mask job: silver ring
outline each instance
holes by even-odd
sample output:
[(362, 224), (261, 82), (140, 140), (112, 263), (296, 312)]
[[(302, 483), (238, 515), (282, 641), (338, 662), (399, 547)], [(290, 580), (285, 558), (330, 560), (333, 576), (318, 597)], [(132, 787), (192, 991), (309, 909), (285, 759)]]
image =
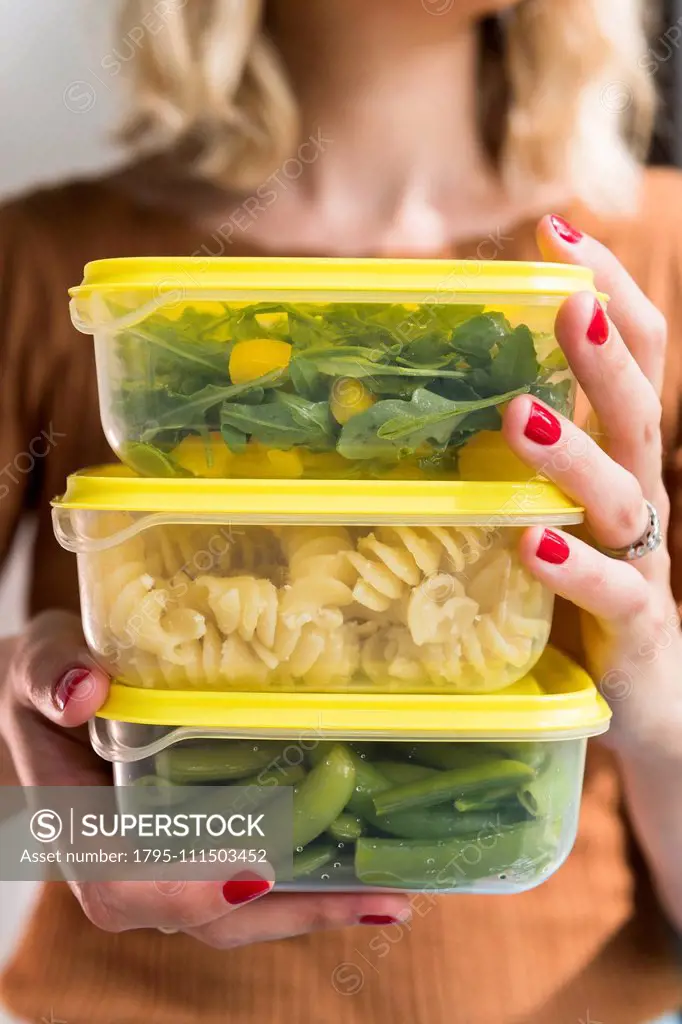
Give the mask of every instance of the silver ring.
[(164, 927), (160, 926), (156, 929), (162, 934), (166, 935), (179, 934), (179, 929)]
[(614, 559), (632, 561), (637, 560), (658, 549), (662, 542), (662, 531), (659, 517), (655, 508), (649, 501), (645, 499), (649, 517), (647, 526), (641, 537), (632, 544), (622, 548), (613, 548), (601, 547), (602, 552)]

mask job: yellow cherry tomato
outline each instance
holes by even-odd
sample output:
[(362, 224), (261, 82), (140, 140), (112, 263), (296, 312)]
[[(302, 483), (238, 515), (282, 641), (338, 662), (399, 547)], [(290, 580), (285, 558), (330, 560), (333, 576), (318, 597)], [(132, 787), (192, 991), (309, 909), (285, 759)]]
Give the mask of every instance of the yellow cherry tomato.
[(302, 452), (304, 475), (309, 478), (328, 479), (346, 478), (353, 475), (354, 464), (334, 450), (325, 452), (312, 452), (304, 448)]
[(271, 468), (271, 474), (273, 478), (284, 479), (293, 479), (300, 478), (303, 474), (304, 468), (302, 459), (300, 454), (295, 448), (287, 451), (271, 449), (267, 453), (267, 458)]
[(358, 379), (345, 377), (335, 381), (331, 391), (330, 408), (333, 416), (339, 424), (344, 425), (354, 416), (369, 409), (376, 401), (375, 397)]
[(189, 435), (182, 440), (171, 453), (171, 458), (183, 468), (198, 477), (209, 478), (221, 478), (230, 476), (230, 469), (235, 457), (225, 443), (219, 432), (212, 432), (208, 438), (195, 435)]
[(460, 480), (493, 480), (497, 481), (528, 480), (534, 472), (514, 454), (508, 446), (501, 432), (482, 431), (475, 435), (459, 450), (457, 462)]
[(291, 358), (292, 347), (289, 343), (276, 339), (259, 338), (237, 342), (231, 352), (229, 360), (229, 371), (231, 380), (235, 384), (243, 384), (257, 379), (274, 370), (283, 369), (288, 366)]

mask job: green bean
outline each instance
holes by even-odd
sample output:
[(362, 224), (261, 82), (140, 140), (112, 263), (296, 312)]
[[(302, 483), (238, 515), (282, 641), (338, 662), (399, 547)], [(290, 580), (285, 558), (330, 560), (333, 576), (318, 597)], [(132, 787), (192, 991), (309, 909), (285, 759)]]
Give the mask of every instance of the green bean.
[(345, 808), (354, 790), (356, 779), (356, 772), (353, 754), (346, 746), (337, 743), (321, 762), (314, 767), (302, 782), (295, 787), (293, 801), (293, 837), (295, 849), (305, 846), (327, 829)]
[(355, 786), (347, 805), (347, 810), (364, 817), (367, 810), (374, 812), (372, 798), (375, 793), (391, 788), (391, 784), (381, 772), (371, 763), (359, 757), (352, 750), (350, 754), (355, 768)]
[(317, 845), (313, 844), (308, 846), (301, 852), (294, 855), (293, 862), (293, 878), (296, 879), (309, 875), (332, 861), (336, 852), (336, 847), (332, 844)]
[(211, 745), (205, 744), (201, 746), (179, 745), (163, 751), (156, 759), (157, 772), (165, 778), (178, 785), (201, 784), (247, 778), (273, 763), (282, 752), (284, 744), (271, 741), (260, 741), (256, 743), (249, 741), (219, 741)]
[(346, 853), (333, 846), (312, 843), (303, 852), (294, 856), (294, 869), (293, 882), (277, 882), (278, 889), (287, 890), (287, 888), (300, 891), (301, 884), (308, 884), (318, 892), (322, 885), (328, 892), (330, 889), (339, 890), (346, 888), (357, 892), (359, 885), (354, 868), (354, 857), (352, 852)]
[(498, 755), (522, 762), (537, 770), (547, 762), (549, 755), (548, 744), (537, 742), (498, 742), (485, 745), (491, 750), (497, 751)]
[(400, 785), (429, 777), (437, 773), (437, 769), (409, 762), (389, 761), (377, 761), (374, 765), (393, 785)]
[(235, 785), (244, 787), (251, 786), (256, 786), (264, 788), (293, 786), (303, 781), (307, 773), (301, 765), (287, 765), (280, 768), (271, 765), (254, 775), (237, 781)]
[(360, 838), (364, 832), (364, 824), (361, 818), (343, 811), (332, 823), (329, 827), (328, 832), (333, 839), (343, 842), (353, 842)]
[(455, 810), (464, 813), (477, 810), (500, 806), (511, 800), (515, 800), (519, 791), (518, 785), (497, 787), (481, 793), (469, 794), (455, 799), (454, 804)]
[(530, 883), (549, 861), (554, 851), (545, 841), (543, 827), (534, 821), (506, 828), (495, 828), (480, 832), (473, 838), (455, 838), (437, 842), (390, 839), (360, 839), (356, 845), (355, 868), (358, 879), (365, 884), (401, 888), (450, 889), (468, 883), (511, 873), (521, 873)]
[(533, 770), (525, 764), (508, 760), (498, 760), (441, 772), (434, 776), (378, 793), (372, 797), (377, 814), (387, 814), (393, 811), (402, 811), (416, 806), (427, 807), (477, 791), (485, 791), (490, 788), (513, 782), (519, 784), (534, 777)]
[(421, 765), (443, 770), (447, 770), (497, 761), (501, 759), (503, 755), (492, 750), (490, 746), (480, 743), (428, 742), (413, 743), (400, 743), (394, 744), (395, 748), (400, 750), (408, 759), (408, 763), (416, 762)]
[(420, 807), (384, 815), (375, 815), (368, 818), (371, 825), (383, 832), (400, 838), (429, 840), (471, 835), (492, 827), (516, 823), (527, 818), (527, 813), (522, 807), (487, 811), (474, 811), (464, 814), (455, 812), (449, 803), (430, 807)]

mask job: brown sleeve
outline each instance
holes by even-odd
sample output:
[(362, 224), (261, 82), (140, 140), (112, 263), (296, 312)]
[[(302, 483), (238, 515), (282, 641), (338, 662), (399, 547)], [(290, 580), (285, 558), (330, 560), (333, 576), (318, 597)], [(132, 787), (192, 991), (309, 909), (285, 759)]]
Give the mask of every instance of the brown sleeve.
[(17, 207), (12, 206), (0, 210), (0, 563), (5, 559), (23, 511), (35, 507), (40, 488), (41, 460), (49, 449), (50, 439), (41, 422), (40, 409), (47, 366), (49, 362), (48, 291), (38, 269), (39, 249), (32, 237), (32, 226)]

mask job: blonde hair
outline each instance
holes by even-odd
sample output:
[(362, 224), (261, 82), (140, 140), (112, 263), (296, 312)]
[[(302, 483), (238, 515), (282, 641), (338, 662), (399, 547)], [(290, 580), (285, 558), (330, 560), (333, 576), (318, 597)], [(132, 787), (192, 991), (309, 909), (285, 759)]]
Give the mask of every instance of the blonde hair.
[[(640, 164), (649, 143), (655, 111), (655, 87), (646, 62), (645, 0), (522, 0), (500, 16), (482, 20), (479, 101), (481, 133), (488, 152), (511, 192), (522, 192), (537, 182), (556, 182), (569, 187), (573, 195), (600, 211), (628, 209), (635, 196)], [(124, 0), (122, 29), (126, 40), (140, 39), (129, 57), (133, 106), (122, 135), (137, 152), (176, 150), (198, 175), (231, 191), (248, 191), (265, 182), (297, 148), (299, 127), (296, 101), (276, 50), (263, 31), (264, 0)], [(153, 32), (152, 19), (163, 24)]]

